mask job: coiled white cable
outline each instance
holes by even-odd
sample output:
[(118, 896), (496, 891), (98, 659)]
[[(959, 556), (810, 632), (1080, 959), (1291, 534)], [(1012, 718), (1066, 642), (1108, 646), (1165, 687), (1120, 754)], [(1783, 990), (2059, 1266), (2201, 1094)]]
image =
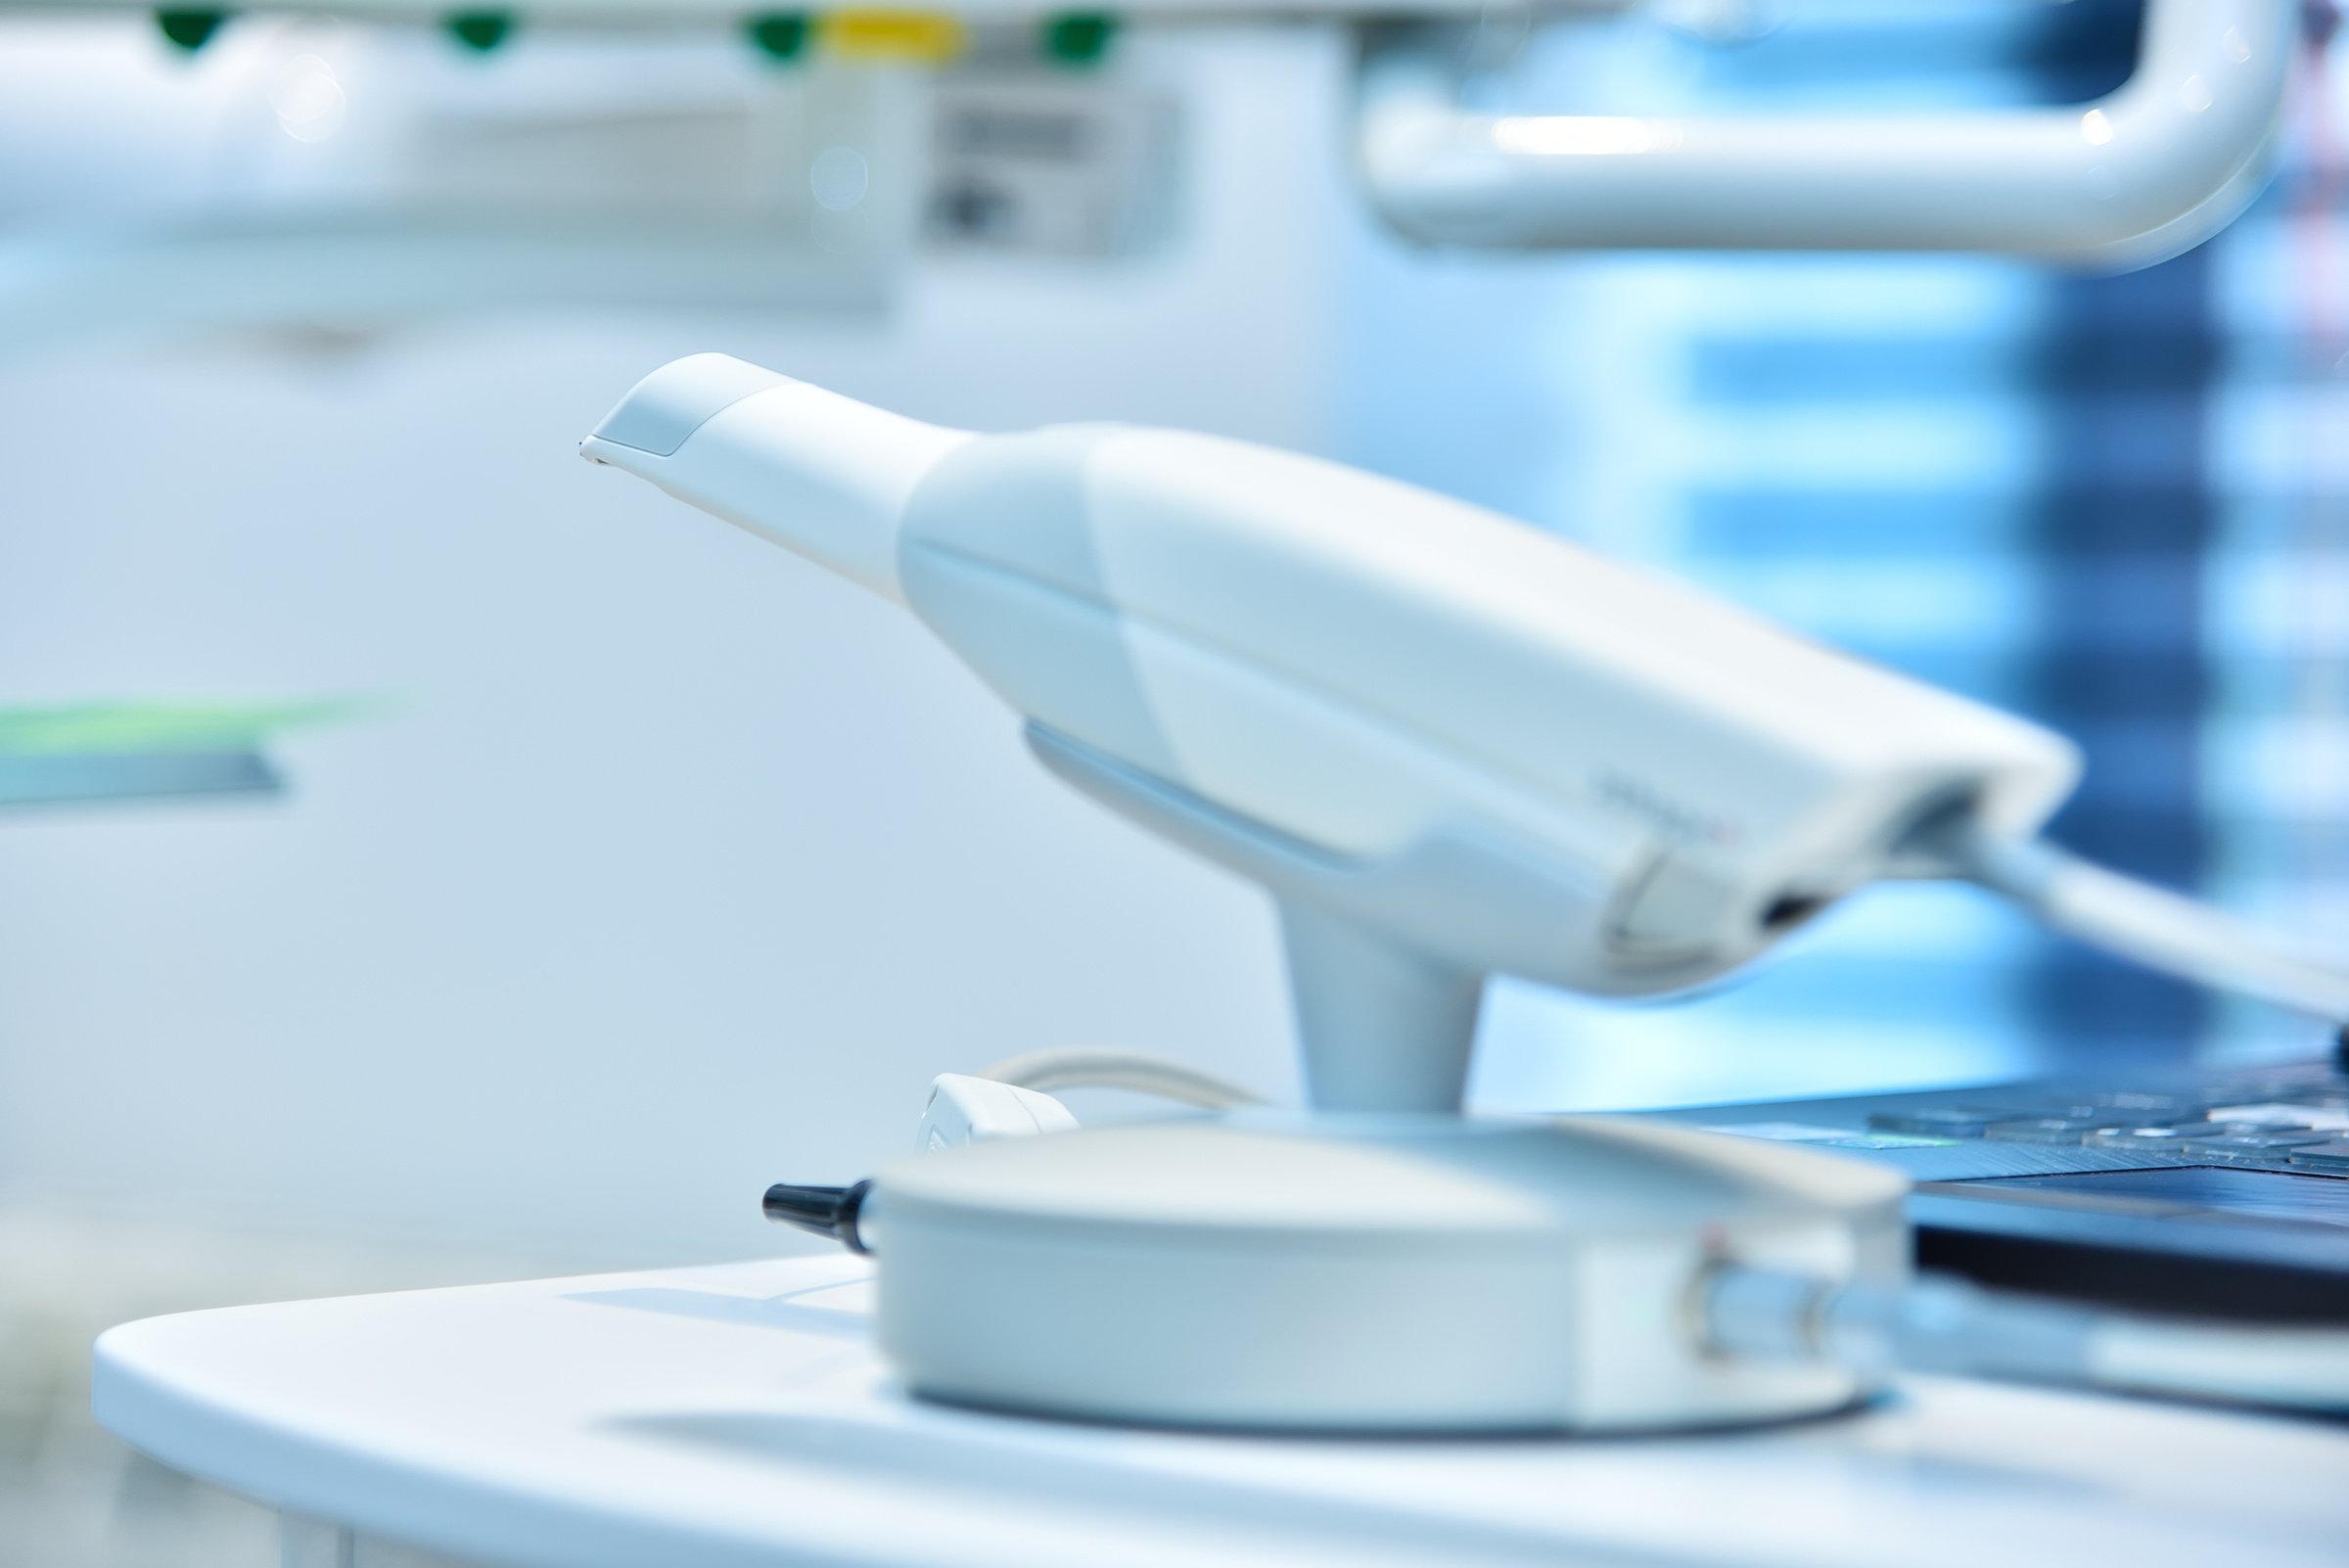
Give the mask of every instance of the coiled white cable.
[(1259, 1096), (1219, 1077), (1152, 1053), (1116, 1047), (1058, 1047), (1036, 1050), (1007, 1058), (984, 1069), (974, 1076), (1045, 1093), (1074, 1088), (1110, 1088), (1145, 1094), (1214, 1111), (1262, 1102)]
[(2349, 1330), (2286, 1325), (2257, 1326), (2113, 1317), (2105, 1322), (2091, 1343), (2092, 1380), (2101, 1385), (2157, 1393), (2219, 1398), (2336, 1412), (2349, 1411)]

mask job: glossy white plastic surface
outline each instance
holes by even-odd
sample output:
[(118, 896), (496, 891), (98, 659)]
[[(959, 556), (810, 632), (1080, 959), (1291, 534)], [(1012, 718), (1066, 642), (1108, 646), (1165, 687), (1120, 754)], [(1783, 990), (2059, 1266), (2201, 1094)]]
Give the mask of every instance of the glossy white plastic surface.
[(956, 1074), (943, 1074), (935, 1078), (916, 1130), (915, 1147), (929, 1152), (996, 1139), (1073, 1130), (1080, 1125), (1068, 1108), (1052, 1095), (985, 1078)]
[(1584, 1439), (1417, 1442), (1207, 1436), (995, 1416), (906, 1400), (873, 1348), (867, 1261), (836, 1254), (685, 1269), (503, 1284), (199, 1313), (117, 1327), (98, 1344), (94, 1388), (99, 1418), (158, 1461), (282, 1509), (473, 1561), (521, 1568), (771, 1568), (784, 1562), (878, 1568), (1521, 1568), (1530, 1563), (1746, 1568), (2065, 1568), (2110, 1563), (2136, 1568), (2336, 1568), (2349, 1528), (2349, 1431), (2324, 1423), (2061, 1392), (1911, 1377), (1893, 1399), (1844, 1418), (1775, 1428), (1614, 1442)]
[(2128, 83), (2095, 104), (2019, 112), (1905, 115), (1612, 116), (1468, 113), (1459, 108), (1443, 62), (1407, 43), (1374, 52), (1364, 66), (1359, 133), (1361, 176), (1375, 207), (1401, 231), (1431, 243), (1500, 247), (1944, 250), (2011, 253), (2116, 269), (2148, 264), (2194, 246), (2236, 214), (2262, 183), (2298, 39), (2299, 0), (2148, 0), (2138, 67)]
[(677, 497), (787, 548), (885, 597), (900, 601), (898, 527), (914, 489), (939, 459), (970, 436), (917, 422), (714, 352), (671, 361), (638, 383), (581, 445), (588, 457), (647, 475)]
[(1894, 844), (1929, 809), (1962, 799), (1996, 832), (2029, 834), (2071, 788), (2078, 762), (2069, 744), (2037, 726), (1819, 646), (1700, 592), (1477, 508), (1329, 462), (1208, 436), (1102, 425), (976, 438), (918, 424), (794, 382), (743, 395), (726, 380), (704, 420), (668, 454), (612, 439), (648, 397), (675, 422), (668, 380), (708, 378), (707, 355), (656, 371), (581, 448), (907, 605), (1019, 715), (1101, 756), (1333, 862), (1379, 864), (1449, 835), (1475, 837), (1498, 861), (1540, 866), (1559, 895), (1551, 943), (1533, 955), (1450, 954), (1471, 974), (1497, 967), (1596, 993), (1652, 995), (1725, 973), (1764, 949), (1808, 907), (1892, 869)]

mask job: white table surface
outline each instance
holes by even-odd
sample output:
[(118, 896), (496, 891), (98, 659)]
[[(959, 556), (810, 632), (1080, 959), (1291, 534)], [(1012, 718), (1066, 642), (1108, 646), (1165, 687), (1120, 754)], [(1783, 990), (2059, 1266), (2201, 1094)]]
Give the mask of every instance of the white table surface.
[(1681, 1564), (1883, 1568), (1889, 1565), (2254, 1568), (2349, 1565), (2349, 1425), (1925, 1378), (1869, 1411), (1772, 1430), (1630, 1440), (1313, 1441), (1157, 1433), (997, 1416), (908, 1402), (869, 1346), (867, 1263), (843, 1256), (250, 1307), (153, 1319), (113, 1329), (98, 1344), (94, 1403), (104, 1424), (162, 1463), (289, 1511), (463, 1558), (535, 1568), (668, 1568), (776, 1563), (1228, 1568), (1236, 1564)]

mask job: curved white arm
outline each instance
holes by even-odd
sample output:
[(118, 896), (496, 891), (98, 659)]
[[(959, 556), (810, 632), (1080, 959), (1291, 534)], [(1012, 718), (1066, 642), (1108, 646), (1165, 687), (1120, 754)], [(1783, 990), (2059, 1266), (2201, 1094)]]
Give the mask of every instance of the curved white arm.
[(2146, 265), (2190, 248), (2228, 222), (2258, 190), (2287, 83), (2299, 0), (2148, 0), (2138, 68), (2124, 86), (2090, 106), (1967, 115), (1673, 117), (1485, 115), (1461, 112), (1442, 61), (1405, 41), (1372, 48), (1364, 60), (1359, 125), (1361, 173), (1374, 204), (1395, 227), (1423, 242), (1497, 247), (1941, 250), (2011, 253), (2118, 268)]

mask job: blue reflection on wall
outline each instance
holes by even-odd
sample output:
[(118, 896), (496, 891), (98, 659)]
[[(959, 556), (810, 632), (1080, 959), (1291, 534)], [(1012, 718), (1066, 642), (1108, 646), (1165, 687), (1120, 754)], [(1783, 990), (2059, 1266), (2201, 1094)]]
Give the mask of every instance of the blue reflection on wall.
[[(2221, 358), (2210, 248), (2140, 273), (2108, 279), (1977, 257), (1483, 257), (1411, 252), (1365, 232), (1355, 247), (1349, 297), (1348, 456), (1684, 574), (1855, 652), (2044, 720), (2082, 743), (2090, 770), (2054, 832), (2081, 851), (2172, 885), (2197, 886), (2209, 857), (2199, 758), (2212, 682), (2205, 662), (2206, 570), (2215, 530), (2208, 408)], [(1968, 890), (1920, 888), (1872, 893), (1830, 914), (1759, 978), (1691, 1006), (1609, 1009), (1506, 985), (1494, 996), (1476, 1092), (1484, 1102), (1526, 1107), (1653, 1103), (1960, 1081), (2066, 1065), (2182, 1058), (2206, 1037), (2207, 1009), (2191, 991), (2055, 941)], [(1911, 109), (2086, 100), (2117, 86), (2134, 61), (2139, 9), (2123, 0), (2037, 8), (1928, 4), (1802, 10), (1775, 35), (1732, 49), (1675, 39), (1638, 21), (1569, 27), (1536, 41), (1501, 89), (1512, 104), (1609, 113), (1715, 108)]]

